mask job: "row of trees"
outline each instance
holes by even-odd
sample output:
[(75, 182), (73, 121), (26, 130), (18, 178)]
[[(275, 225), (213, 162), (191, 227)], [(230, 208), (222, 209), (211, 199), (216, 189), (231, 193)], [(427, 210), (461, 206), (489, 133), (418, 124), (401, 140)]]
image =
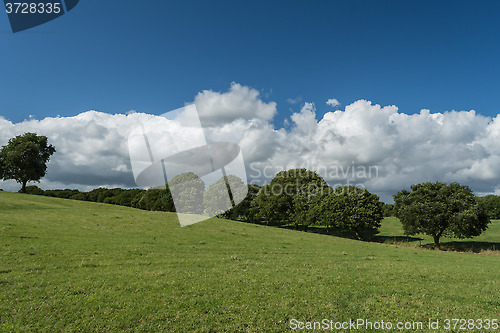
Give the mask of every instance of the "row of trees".
[(297, 229), (307, 230), (310, 225), (325, 226), (328, 231), (334, 229), (351, 232), (361, 240), (367, 232), (372, 232), (378, 228), (382, 219), (382, 204), (377, 196), (364, 189), (348, 186), (333, 189), (315, 172), (304, 169), (293, 169), (278, 173), (270, 183), (263, 187), (256, 185), (245, 185), (238, 177), (231, 175), (220, 179), (205, 190), (205, 185), (199, 177), (192, 173), (186, 173), (176, 176), (165, 187), (145, 190), (137, 189), (110, 189), (100, 188), (87, 192), (81, 192), (77, 190), (42, 190), (34, 185), (26, 188), (27, 193), (56, 197), (120, 205), (149, 210), (215, 215), (231, 219), (259, 224), (292, 225)]
[(26, 133), (10, 140), (0, 151), (0, 178), (17, 180), (22, 186), (20, 191), (57, 197), (115, 204), (143, 209), (214, 215), (251, 222), (284, 225), (294, 225), (297, 230), (301, 226), (305, 231), (311, 225), (321, 225), (325, 227), (352, 231), (360, 240), (364, 233), (376, 230), (384, 216), (394, 215), (399, 218), (407, 235), (422, 233), (433, 236), (436, 246), (443, 235), (464, 238), (480, 235), (486, 229), (490, 218), (500, 218), (500, 197), (488, 196), (477, 199), (469, 188), (456, 183), (446, 184), (438, 182), (413, 185), (411, 191), (403, 190), (394, 195), (395, 205), (383, 205), (377, 196), (364, 189), (348, 186), (332, 188), (316, 172), (303, 169), (296, 169), (279, 172), (268, 185), (261, 187), (245, 184), (236, 176), (224, 176), (205, 190), (205, 184), (195, 173), (184, 173), (173, 178), (168, 185), (148, 190), (98, 189), (88, 192), (81, 192), (77, 190), (52, 190), (44, 191), (35, 186), (25, 187), (28, 181), (38, 181), (46, 172), (46, 164), (55, 150), (45, 136), (39, 136), (34, 133)]
[[(184, 174), (173, 182), (172, 187), (177, 183), (183, 184), (187, 181), (193, 181), (199, 185), (185, 193), (177, 193), (186, 204), (182, 207), (192, 213), (204, 213), (247, 222), (280, 225), (294, 225), (297, 230), (301, 227), (305, 230), (312, 225), (326, 226), (327, 233), (331, 229), (352, 231), (360, 240), (368, 232), (374, 232), (380, 225), (385, 205), (381, 204), (377, 196), (363, 189), (350, 186), (331, 188), (316, 173), (302, 169), (282, 171), (267, 186), (245, 185), (235, 176), (221, 179), (204, 190), (204, 183), (193, 173)], [(441, 237), (469, 238), (480, 235), (487, 228), (489, 221), (483, 199), (477, 200), (469, 188), (456, 183), (448, 184), (437, 182), (412, 185), (411, 191), (403, 190), (394, 195), (395, 204), (389, 208), (400, 220), (406, 235), (424, 234), (432, 236), (437, 247)], [(176, 207), (172, 198), (172, 192), (168, 185), (163, 189), (112, 189), (98, 188), (86, 193), (75, 190), (42, 190), (35, 186), (28, 186), (25, 190), (29, 193), (69, 199), (82, 200), (127, 206), (142, 209), (175, 212)], [(228, 202), (226, 193), (228, 186), (233, 189), (233, 201), (238, 199), (238, 191), (242, 192), (246, 186), (248, 194), (238, 205)], [(497, 198), (486, 198), (492, 201)]]
[(104, 188), (98, 188), (88, 192), (80, 192), (79, 190), (71, 189), (43, 190), (35, 186), (26, 186), (26, 193), (68, 199), (105, 203), (155, 211), (175, 211), (172, 199), (166, 190), (156, 189), (145, 190), (139, 189), (128, 189), (114, 188), (110, 189)]
[(305, 230), (312, 225), (319, 225), (324, 226), (328, 229), (348, 230), (355, 234), (361, 240), (367, 232), (373, 232), (378, 228), (383, 217), (381, 203), (378, 196), (367, 191), (353, 186), (345, 186), (334, 188), (330, 187), (323, 178), (315, 172), (304, 169), (293, 169), (279, 172), (270, 183), (261, 188), (250, 204), (250, 210), (251, 218), (258, 221), (267, 223), (272, 222), (283, 225), (293, 224), (297, 230), (301, 227)]
[[(75, 190), (42, 190), (35, 186), (26, 187), (28, 193), (71, 199), (90, 201), (134, 207), (139, 209), (214, 215), (231, 219), (254, 223), (280, 225), (292, 225), (297, 229), (301, 228), (306, 231), (309, 226), (325, 226), (327, 233), (332, 229), (352, 232), (359, 240), (377, 230), (383, 217), (384, 210), (389, 209), (401, 222), (406, 235), (424, 234), (432, 236), (437, 247), (441, 237), (467, 238), (480, 235), (487, 228), (489, 217), (484, 207), (483, 199), (477, 201), (469, 187), (455, 183), (447, 184), (438, 182), (413, 185), (411, 191), (403, 190), (394, 195), (395, 204), (388, 207), (379, 201), (379, 197), (366, 190), (351, 186), (332, 188), (315, 172), (304, 169), (293, 169), (278, 173), (271, 182), (263, 187), (255, 185), (246, 185), (236, 176), (223, 177), (206, 189), (202, 180), (193, 173), (186, 173), (173, 178), (171, 182), (162, 189), (109, 189), (101, 188), (86, 192)], [(177, 205), (173, 204), (175, 195)]]

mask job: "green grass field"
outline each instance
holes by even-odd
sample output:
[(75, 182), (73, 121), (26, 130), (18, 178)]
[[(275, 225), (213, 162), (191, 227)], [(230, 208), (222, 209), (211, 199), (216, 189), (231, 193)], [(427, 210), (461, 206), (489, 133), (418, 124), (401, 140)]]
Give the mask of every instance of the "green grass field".
[[(480, 252), (484, 251), (500, 253), (500, 220), (493, 220), (489, 225), (487, 230), (479, 236), (468, 239), (464, 239), (448, 238), (444, 237), (440, 239), (440, 243), (443, 249), (450, 250)], [(394, 217), (384, 219), (378, 233), (374, 239), (387, 243), (399, 243), (403, 244), (429, 246), (433, 245), (433, 237), (424, 235), (405, 236), (400, 221)]]
[[(468, 253), (447, 252), (358, 241), (317, 234), (216, 219), (212, 219), (184, 228), (179, 226), (174, 214), (143, 211), (124, 207), (11, 193), (0, 192), (0, 331), (43, 331), (47, 332), (78, 331), (257, 332), (280, 332), (289, 330), (291, 320), (309, 321), (363, 319), (380, 322), (417, 321), (439, 320), (441, 325), (446, 318), (497, 319), (500, 312), (499, 256)], [(380, 235), (400, 235), (395, 223), (385, 223)], [(499, 241), (491, 233), (489, 241)]]

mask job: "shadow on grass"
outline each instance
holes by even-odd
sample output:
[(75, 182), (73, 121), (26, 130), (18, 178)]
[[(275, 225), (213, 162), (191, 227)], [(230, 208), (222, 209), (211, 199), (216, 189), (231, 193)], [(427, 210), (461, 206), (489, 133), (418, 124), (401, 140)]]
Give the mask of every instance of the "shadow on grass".
[(373, 236), (370, 240), (370, 241), (380, 243), (385, 243), (389, 244), (398, 243), (407, 243), (421, 241), (424, 239), (422, 238), (407, 236)]
[[(422, 245), (421, 243), (424, 239), (419, 237), (403, 236), (385, 236), (379, 235), (379, 230), (375, 230), (371, 231), (365, 231), (362, 233), (363, 241), (378, 243), (393, 244), (408, 244), (412, 246), (431, 249), (436, 249), (435, 245), (432, 243)], [(500, 243), (496, 242), (459, 241), (441, 243), (439, 250), (445, 251), (466, 252), (473, 252), (477, 253), (485, 251), (500, 251)], [(335, 228), (326, 229), (325, 227), (310, 226), (304, 229), (304, 226), (299, 226), (297, 230), (294, 225), (283, 225), (276, 223), (256, 223), (258, 224), (285, 229), (302, 231), (345, 238), (359, 240), (355, 233), (349, 230), (343, 230)]]
[[(467, 252), (476, 252), (476, 253), (484, 251), (500, 251), (500, 243), (496, 242), (488, 242), (466, 241), (453, 241), (451, 242), (440, 243), (440, 250), (446, 251)], [(431, 248), (431, 249), (435, 248), (434, 244), (426, 244), (421, 246), (424, 248)]]
[[(320, 234), (332, 236), (345, 238), (358, 240), (357, 235), (353, 231), (345, 229), (332, 228), (326, 229), (325, 227), (309, 226), (304, 230), (304, 226), (300, 226), (296, 230), (294, 225), (278, 225), (276, 226), (285, 229), (303, 231)], [(361, 235), (364, 241), (371, 241), (376, 233), (379, 231), (362, 231)]]

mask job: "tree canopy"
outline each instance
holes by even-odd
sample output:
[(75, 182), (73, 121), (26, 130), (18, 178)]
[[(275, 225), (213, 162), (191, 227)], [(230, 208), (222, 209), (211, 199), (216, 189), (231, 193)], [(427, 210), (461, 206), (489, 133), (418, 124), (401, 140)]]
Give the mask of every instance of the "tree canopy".
[(481, 204), (482, 204), (486, 212), (490, 218), (491, 219), (500, 219), (500, 196), (494, 195), (487, 195), (483, 197), (477, 197), (476, 200)]
[(199, 176), (192, 172), (188, 172), (177, 175), (170, 180), (167, 185), (169, 189), (175, 205), (176, 212), (179, 213), (202, 214), (204, 209), (203, 206), (203, 196), (205, 189), (205, 184)]
[(204, 194), (204, 203), (205, 213), (214, 216), (230, 211), (238, 203), (243, 201), (247, 194), (247, 187), (240, 178), (234, 175), (228, 175), (222, 177), (208, 187)]
[(2, 147), (0, 151), (0, 178), (4, 180), (13, 179), (22, 185), (20, 192), (25, 193), (27, 181), (38, 181), (46, 174), (47, 164), (52, 154), (56, 151), (54, 146), (50, 145), (46, 136), (39, 136), (34, 133), (25, 133), (9, 140), (8, 144)]
[(371, 193), (367, 190), (352, 186), (342, 186), (328, 192), (313, 199), (309, 215), (312, 224), (326, 225), (327, 229), (331, 227), (337, 228), (343, 230), (348, 230), (354, 233), (358, 239), (364, 239), (364, 232), (373, 231), (380, 227), (380, 223), (383, 217), (381, 204), (377, 195)]
[(286, 224), (293, 223), (297, 230), (299, 225), (307, 225), (307, 219), (305, 219), (303, 213), (308, 210), (308, 206), (311, 198), (324, 190), (328, 188), (328, 186), (324, 179), (314, 171), (303, 169), (292, 169), (279, 172), (268, 185), (262, 187), (252, 203), (259, 218), (267, 222), (272, 222), (280, 224)]
[(411, 191), (403, 190), (394, 195), (395, 204), (394, 209), (397, 217), (401, 220), (405, 234), (410, 235), (421, 233), (432, 236), (434, 240), (435, 245), (439, 247), (439, 241), (442, 236), (462, 238), (468, 238), (480, 235), (487, 227), (489, 219), (482, 206), (477, 203), (473, 193), (469, 187), (455, 183), (447, 184), (440, 182), (432, 183), (428, 182), (411, 186)]

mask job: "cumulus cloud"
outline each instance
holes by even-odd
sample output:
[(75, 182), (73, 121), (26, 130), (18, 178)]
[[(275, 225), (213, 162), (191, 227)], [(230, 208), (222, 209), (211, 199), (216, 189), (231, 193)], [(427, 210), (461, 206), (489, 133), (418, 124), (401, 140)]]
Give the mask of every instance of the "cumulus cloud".
[(49, 161), (47, 174), (43, 179), (42, 185), (46, 185), (52, 188), (56, 186), (75, 187), (83, 188), (103, 186), (112, 186), (131, 187), (135, 186), (130, 165), (127, 143), (127, 136), (131, 129), (137, 126), (138, 121), (145, 121), (156, 116), (137, 113), (126, 115), (112, 115), (94, 111), (88, 111), (73, 117), (46, 118), (42, 120), (30, 120), (16, 124), (6, 121), (0, 121), (0, 144), (4, 145), (10, 138), (28, 132), (34, 132), (48, 137), (50, 143), (56, 147), (56, 152)]
[[(421, 181), (460, 181), (481, 192), (493, 192), (500, 180), (500, 169), (497, 162), (499, 141), (492, 140), (500, 119), (492, 119), (478, 115), (473, 111), (449, 112), (432, 114), (427, 110), (411, 115), (400, 113), (397, 107), (374, 105), (370, 101), (361, 100), (348, 105), (345, 109), (326, 113), (318, 123), (314, 131), (308, 131), (306, 135), (293, 130), (287, 134), (286, 142), (293, 142), (294, 146), (288, 145), (289, 149), (282, 155), (294, 156), (294, 162), (319, 171), (331, 183), (343, 183), (348, 179), (352, 182), (363, 185), (387, 197), (402, 188)], [(313, 128), (310, 118), (302, 117), (303, 111), (291, 117), (308, 128)], [(338, 170), (349, 170), (354, 172), (339, 174)], [(283, 157), (274, 157), (283, 161)]]
[(340, 106), (340, 102), (337, 99), (333, 98), (332, 99), (328, 99), (326, 103), (326, 104), (331, 106), (334, 107)]
[(206, 126), (218, 125), (222, 123), (229, 123), (237, 119), (249, 119), (258, 118), (271, 121), (277, 112), (276, 102), (265, 103), (260, 97), (260, 93), (255, 89), (235, 83), (232, 83), (229, 91), (225, 93), (215, 92), (211, 90), (205, 90), (196, 96), (194, 102), (197, 108), (202, 124)]
[[(302, 109), (290, 116), (287, 128), (274, 128), (271, 122), (276, 112), (276, 103), (262, 101), (257, 90), (234, 83), (227, 92), (203, 91), (195, 97), (194, 102), (199, 112), (207, 142), (226, 141), (239, 143), (245, 161), (249, 181), (261, 184), (270, 181), (277, 171), (295, 167), (304, 167), (316, 170), (332, 185), (352, 184), (365, 186), (389, 202), (392, 194), (415, 183), (426, 181), (456, 181), (470, 186), (478, 193), (500, 193), (500, 116), (492, 118), (482, 116), (473, 111), (454, 111), (435, 113), (425, 110), (415, 114), (405, 114), (395, 106), (381, 106), (365, 100), (359, 100), (348, 105), (342, 110), (328, 112), (318, 120), (314, 103), (304, 103)], [(40, 120), (30, 119), (16, 125), (0, 117), (0, 145), (5, 145), (10, 137), (30, 131), (47, 136), (57, 150), (49, 163), (48, 173), (40, 185), (44, 188), (77, 187), (85, 190), (100, 186), (135, 187), (127, 143), (128, 136), (138, 123), (147, 123), (161, 131), (176, 132), (167, 118), (140, 113), (132, 113), (113, 115), (89, 110), (74, 117), (47, 118)], [(17, 190), (18, 186), (12, 182), (3, 182), (0, 186), (6, 189)], [(193, 136), (188, 133), (178, 133), (188, 139)]]

